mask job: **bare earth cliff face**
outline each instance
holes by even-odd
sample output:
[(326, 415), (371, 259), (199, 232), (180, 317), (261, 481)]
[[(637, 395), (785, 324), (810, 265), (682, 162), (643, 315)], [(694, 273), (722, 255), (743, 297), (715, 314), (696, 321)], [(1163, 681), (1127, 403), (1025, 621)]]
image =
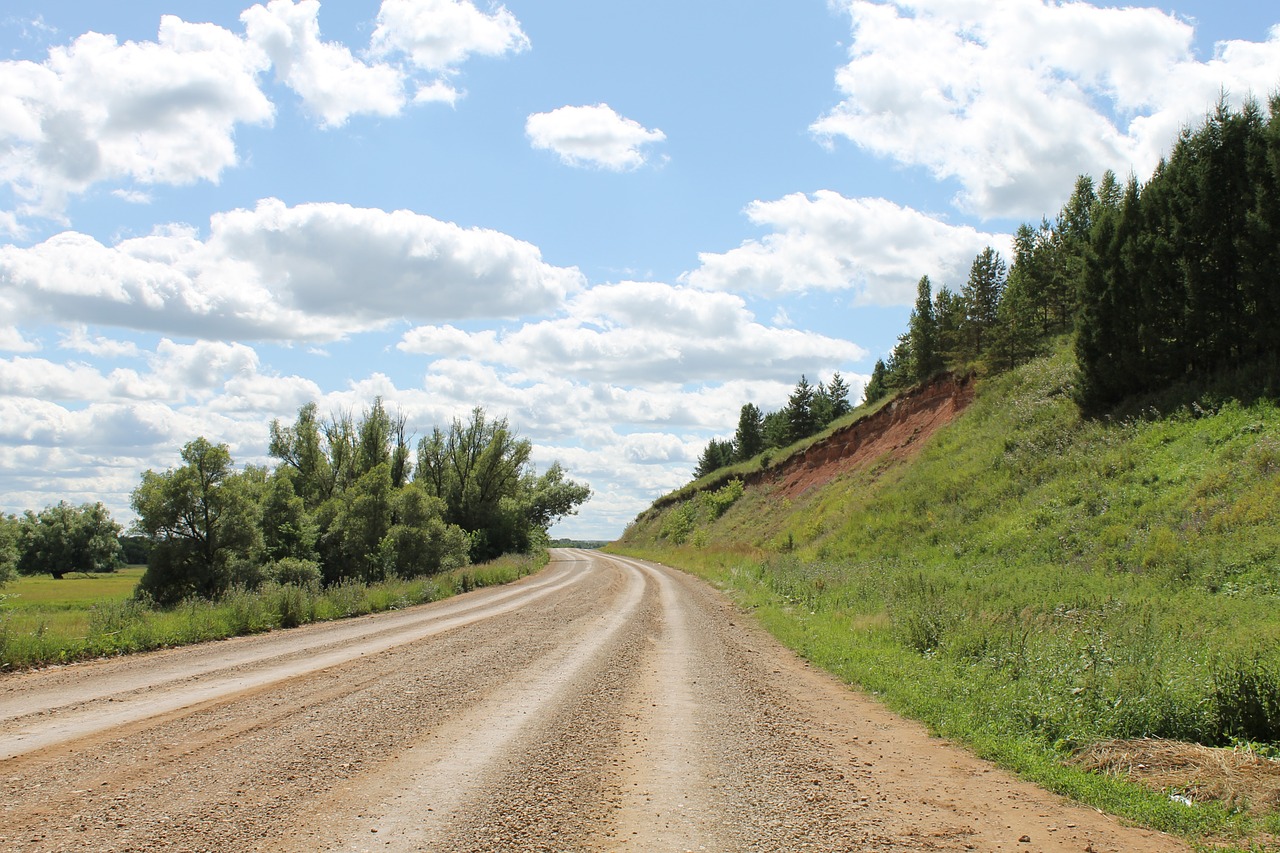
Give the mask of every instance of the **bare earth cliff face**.
[(831, 436), (790, 457), (771, 468), (746, 475), (744, 485), (774, 485), (782, 496), (794, 498), (815, 487), (823, 485), (845, 471), (884, 459), (903, 459), (920, 449), (932, 434), (955, 419), (974, 399), (974, 378), (945, 375), (900, 396), (876, 412), (834, 432)]

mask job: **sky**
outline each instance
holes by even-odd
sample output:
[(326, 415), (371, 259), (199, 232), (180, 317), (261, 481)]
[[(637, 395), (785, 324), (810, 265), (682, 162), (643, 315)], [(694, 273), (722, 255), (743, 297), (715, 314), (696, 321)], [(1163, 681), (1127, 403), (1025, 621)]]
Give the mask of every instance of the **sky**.
[(975, 255), (990, 245), (1008, 259), (1011, 232), (1059, 211), (1079, 174), (1147, 177), (1184, 127), (1196, 125), (1224, 94), (1234, 104), (1280, 90), (1280, 12), (1270, 0), (1122, 7), (1037, 0), (616, 0), (509, 0), (504, 6), (469, 0), (130, 0), (7, 0), (0, 12), (0, 513), (101, 500), (124, 525), (141, 472), (175, 467), (181, 446), (199, 435), (228, 445), (237, 464), (267, 464), (268, 425), (315, 401), (323, 415), (364, 410), (378, 395), (420, 437), (479, 406), (530, 441), (539, 472), (557, 460), (594, 495), (552, 535), (611, 540), (657, 496), (687, 482), (710, 437), (731, 438), (742, 404), (779, 409), (801, 376), (818, 383), (840, 371), (860, 400), (863, 384), (905, 328), (920, 276), (959, 291)]

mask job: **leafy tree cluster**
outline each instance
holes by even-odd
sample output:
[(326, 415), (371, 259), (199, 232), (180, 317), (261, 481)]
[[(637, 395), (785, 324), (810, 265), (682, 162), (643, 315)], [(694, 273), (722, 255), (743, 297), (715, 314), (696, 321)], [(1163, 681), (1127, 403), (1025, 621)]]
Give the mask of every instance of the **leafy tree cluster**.
[(701, 477), (734, 463), (750, 460), (766, 450), (783, 447), (815, 434), (853, 409), (848, 399), (849, 387), (837, 371), (828, 383), (813, 385), (802, 375), (788, 399), (787, 405), (777, 411), (765, 413), (752, 403), (746, 403), (741, 407), (738, 425), (732, 440), (712, 438), (699, 459), (694, 476)]
[(10, 580), (15, 572), (26, 575), (48, 574), (57, 579), (74, 572), (110, 572), (123, 565), (120, 539), (121, 529), (103, 504), (97, 503), (74, 506), (63, 501), (37, 513), (29, 510), (21, 516), (0, 516), (0, 583)]
[(1103, 208), (1092, 224), (1089, 256), (1081, 280), (1081, 322), (1076, 347), (1080, 373), (1080, 400), (1086, 409), (1105, 408), (1129, 396), (1161, 388), (1184, 377), (1280, 355), (1280, 96), (1271, 98), (1268, 117), (1253, 100), (1236, 113), (1222, 101), (1199, 130), (1182, 132), (1169, 158), (1161, 163), (1144, 187), (1134, 179)]
[(556, 463), (539, 477), (529, 461), (531, 444), (515, 435), (505, 419), (489, 420), (478, 407), (467, 421), (455, 420), (447, 431), (436, 428), (412, 449), (404, 416), (389, 414), (379, 397), (357, 418), (348, 413), (320, 419), (314, 402), (301, 407), (294, 424), (271, 423), (270, 454), (279, 461), (273, 470), (252, 466), (237, 471), (227, 447), (199, 437), (182, 448), (182, 466), (163, 472), (146, 471), (132, 497), (139, 532), (152, 543), (140, 591), (167, 605), (189, 596), (215, 597), (234, 585), (253, 587), (266, 580), (290, 583), (364, 581), (427, 575), (512, 551), (527, 551), (545, 541), (547, 528), (586, 500), (590, 489), (569, 479)]

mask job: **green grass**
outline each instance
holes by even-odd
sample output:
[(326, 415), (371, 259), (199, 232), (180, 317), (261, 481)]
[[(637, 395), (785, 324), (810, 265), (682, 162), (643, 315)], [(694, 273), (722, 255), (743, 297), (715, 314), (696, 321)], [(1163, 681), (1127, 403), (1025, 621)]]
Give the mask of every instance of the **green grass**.
[(1188, 809), (1135, 786), (1080, 772), (1063, 763), (1077, 748), (1114, 738), (1160, 737), (1224, 746), (1244, 741), (1276, 746), (1280, 738), (1280, 411), (1267, 399), (1240, 402), (1208, 392), (1158, 417), (1149, 409), (1124, 420), (1082, 420), (1072, 400), (1073, 362), (1067, 350), (981, 383), (970, 410), (906, 463), (882, 459), (789, 502), (764, 489), (750, 489), (718, 517), (695, 498), (674, 501), (639, 518), (616, 548), (698, 571), (755, 606), (767, 625), (793, 648), (842, 677), (882, 696), (889, 705), (1052, 788), (1148, 825), (1194, 838), (1222, 835), (1247, 838), (1259, 820), (1207, 804)]
[(146, 567), (136, 566), (109, 573), (71, 573), (60, 579), (55, 579), (48, 575), (20, 576), (4, 587), (0, 594), (7, 596), (6, 606), (13, 610), (59, 610), (84, 609), (100, 601), (125, 599), (130, 598)]
[(170, 609), (155, 608), (131, 598), (142, 569), (126, 570), (113, 575), (68, 576), (61, 581), (28, 577), (6, 587), (0, 605), (0, 672), (103, 656), (132, 653), (396, 609), (445, 598), (471, 589), (510, 582), (538, 570), (546, 563), (546, 552), (535, 556), (515, 555), (425, 578), (371, 584), (349, 583), (331, 587), (267, 584), (257, 591), (233, 590), (215, 601), (192, 599)]

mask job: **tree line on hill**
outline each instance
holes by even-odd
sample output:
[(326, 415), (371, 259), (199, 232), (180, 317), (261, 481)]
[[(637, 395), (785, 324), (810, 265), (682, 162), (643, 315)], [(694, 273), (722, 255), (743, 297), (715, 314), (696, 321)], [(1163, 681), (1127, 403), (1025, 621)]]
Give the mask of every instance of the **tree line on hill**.
[(1015, 233), (1011, 266), (989, 247), (974, 259), (966, 284), (958, 295), (945, 287), (933, 294), (929, 278), (921, 278), (907, 328), (887, 360), (877, 362), (865, 393), (868, 402), (945, 370), (982, 361), (995, 370), (1006, 369), (1035, 356), (1056, 336), (1073, 332), (1079, 369), (1076, 396), (1084, 411), (1101, 412), (1131, 396), (1159, 390), (1184, 378), (1280, 355), (1280, 96), (1271, 98), (1267, 117), (1252, 99), (1235, 112), (1222, 100), (1198, 130), (1185, 129), (1145, 186), (1132, 177), (1123, 186), (1109, 170), (1096, 186), (1088, 175), (1078, 178), (1072, 195), (1055, 220), (1021, 226)]
[(294, 584), (360, 582), (427, 575), (512, 552), (526, 552), (546, 544), (548, 528), (588, 499), (591, 489), (568, 478), (558, 462), (538, 476), (530, 461), (532, 445), (513, 431), (505, 418), (490, 419), (477, 407), (466, 422), (456, 418), (448, 430), (434, 429), (412, 449), (404, 415), (389, 413), (379, 397), (357, 419), (348, 413), (320, 419), (314, 402), (301, 407), (293, 424), (271, 423), (269, 453), (280, 462), (272, 469), (251, 465), (237, 470), (227, 446), (200, 437), (183, 446), (180, 466), (162, 472), (146, 471), (131, 497), (137, 536), (124, 537), (102, 503), (76, 508), (63, 503), (20, 517), (0, 516), (0, 583), (13, 574), (113, 570), (125, 554), (145, 546), (147, 565), (138, 592), (166, 605), (193, 596), (213, 599), (235, 585), (253, 589), (266, 581)]
[(838, 371), (830, 381), (813, 387), (802, 374), (784, 408), (765, 413), (752, 403), (746, 403), (741, 407), (738, 425), (732, 440), (711, 439), (699, 459), (695, 477), (701, 477), (732, 464), (748, 460), (767, 450), (783, 447), (815, 434), (853, 409), (848, 399), (849, 387)]
[[(1012, 264), (990, 246), (976, 256), (959, 293), (921, 277), (907, 327), (888, 356), (876, 362), (864, 393), (867, 404), (943, 372), (983, 364), (993, 371), (1006, 370), (1040, 354), (1060, 335), (1073, 334), (1078, 367), (1075, 398), (1085, 412), (1100, 413), (1132, 396), (1160, 390), (1190, 376), (1280, 357), (1280, 94), (1269, 99), (1267, 116), (1254, 99), (1235, 112), (1223, 98), (1199, 129), (1186, 128), (1145, 185), (1132, 176), (1123, 186), (1111, 170), (1097, 184), (1088, 175), (1079, 176), (1069, 199), (1054, 219), (1020, 226), (1014, 235)], [(712, 439), (698, 461), (696, 478), (815, 433), (848, 409), (842, 379), (836, 397), (801, 380), (784, 409), (764, 415), (752, 403), (744, 406), (733, 440)]]

